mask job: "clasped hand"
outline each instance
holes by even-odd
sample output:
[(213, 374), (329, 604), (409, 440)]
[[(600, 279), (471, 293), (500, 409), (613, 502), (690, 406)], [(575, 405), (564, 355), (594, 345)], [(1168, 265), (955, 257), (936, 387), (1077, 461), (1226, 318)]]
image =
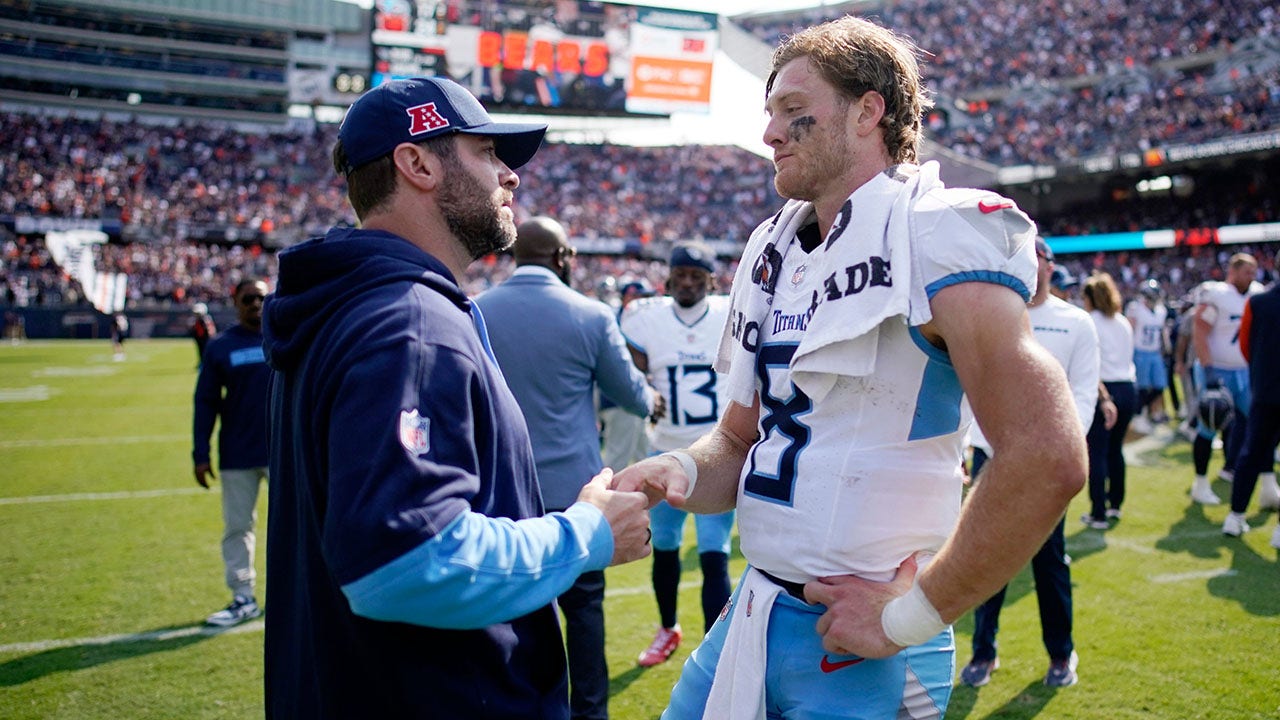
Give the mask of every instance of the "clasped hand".
[(652, 549), (650, 544), (651, 534), (647, 509), (649, 505), (646, 496), (639, 492), (616, 489), (609, 487), (614, 480), (613, 471), (609, 468), (605, 468), (584, 486), (578, 497), (578, 501), (589, 502), (601, 510), (612, 531), (614, 542), (614, 550), (611, 565), (623, 564), (648, 556)]
[(627, 467), (614, 476), (612, 486), (615, 490), (633, 492), (642, 492), (648, 500), (647, 506), (651, 508), (664, 500), (674, 507), (679, 508), (685, 504), (689, 480), (678, 460), (666, 455), (659, 455), (646, 459)]

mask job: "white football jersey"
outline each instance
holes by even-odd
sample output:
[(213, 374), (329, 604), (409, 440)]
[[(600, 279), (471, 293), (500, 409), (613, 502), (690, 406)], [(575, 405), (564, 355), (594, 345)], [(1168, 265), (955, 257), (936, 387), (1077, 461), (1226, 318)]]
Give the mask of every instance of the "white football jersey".
[(701, 315), (688, 322), (677, 316), (675, 301), (670, 297), (658, 297), (635, 301), (629, 305), (621, 320), (622, 331), (628, 343), (647, 355), (650, 382), (667, 401), (667, 413), (651, 428), (649, 440), (653, 449), (663, 451), (687, 447), (711, 429), (724, 411), (723, 378), (711, 368), (728, 313), (728, 296), (710, 295), (705, 298), (705, 308)]
[(1253, 281), (1245, 293), (1240, 293), (1231, 283), (1220, 282), (1207, 282), (1202, 285), (1199, 301), (1201, 305), (1200, 317), (1212, 326), (1208, 339), (1209, 351), (1213, 366), (1224, 369), (1245, 369), (1247, 365), (1239, 346), (1239, 329), (1245, 305), (1250, 296), (1263, 291), (1263, 286)]
[(1132, 325), (1134, 349), (1138, 351), (1161, 352), (1164, 348), (1164, 336), (1167, 314), (1167, 310), (1163, 304), (1156, 304), (1154, 308), (1149, 307), (1142, 299), (1136, 299), (1130, 302), (1126, 315)]
[[(751, 448), (740, 479), (737, 506), (742, 552), (751, 565), (789, 581), (804, 582), (818, 577), (853, 573), (876, 581), (890, 578), (903, 560), (916, 551), (937, 552), (951, 532), (959, 514), (963, 473), (960, 465), (972, 416), (948, 354), (932, 345), (900, 315), (884, 320), (873, 332), (877, 334), (874, 373), (861, 377), (841, 376), (822, 400), (816, 403), (792, 383), (790, 362), (807, 326), (816, 293), (828, 292), (821, 273), (809, 271), (809, 258), (793, 237), (783, 255), (769, 312), (756, 353), (756, 379), (760, 399), (759, 440)], [(955, 282), (979, 281), (1003, 283), (1027, 299), (1035, 285), (1035, 264), (1029, 245), (1034, 230), (1019, 247), (1005, 237), (988, 238), (973, 229), (998, 218), (970, 206), (972, 219), (954, 211), (942, 218), (944, 227), (913, 261), (926, 286), (940, 288)]]

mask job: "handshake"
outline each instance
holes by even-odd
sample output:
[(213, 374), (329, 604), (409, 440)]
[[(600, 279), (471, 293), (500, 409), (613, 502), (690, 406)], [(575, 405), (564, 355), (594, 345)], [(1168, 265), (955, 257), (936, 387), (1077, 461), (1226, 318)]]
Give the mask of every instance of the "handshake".
[(612, 531), (614, 540), (614, 552), (611, 565), (623, 564), (646, 557), (652, 552), (648, 510), (663, 499), (669, 499), (675, 507), (683, 505), (683, 489), (688, 487), (689, 479), (679, 462), (665, 454), (639, 462), (625, 469), (616, 476), (611, 468), (605, 468), (584, 486), (576, 500), (594, 505), (601, 510)]

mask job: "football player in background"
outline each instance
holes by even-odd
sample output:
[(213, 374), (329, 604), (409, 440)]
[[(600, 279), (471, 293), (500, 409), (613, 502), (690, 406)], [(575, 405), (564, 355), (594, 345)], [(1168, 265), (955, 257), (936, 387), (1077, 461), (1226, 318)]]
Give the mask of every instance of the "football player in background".
[[(598, 415), (601, 432), (601, 451), (605, 468), (621, 469), (648, 456), (649, 448), (646, 418), (631, 414), (610, 400), (603, 394), (598, 394)], [(654, 296), (654, 290), (642, 277), (622, 282), (618, 290), (620, 306), (618, 313), (619, 320), (630, 304), (637, 300)]]
[(1129, 302), (1125, 314), (1132, 327), (1133, 337), (1133, 360), (1136, 372), (1137, 406), (1139, 410), (1134, 419), (1135, 429), (1149, 434), (1155, 426), (1168, 421), (1164, 409), (1163, 395), (1167, 382), (1168, 373), (1163, 360), (1169, 346), (1166, 324), (1167, 310), (1163, 302), (1161, 288), (1156, 280), (1150, 279), (1141, 284), (1139, 296)]
[[(1247, 364), (1239, 345), (1240, 324), (1246, 302), (1250, 296), (1262, 291), (1262, 286), (1256, 282), (1257, 261), (1248, 253), (1237, 253), (1229, 258), (1225, 281), (1204, 283), (1201, 287), (1192, 325), (1192, 345), (1202, 373), (1202, 382), (1197, 383), (1200, 388), (1224, 387), (1232, 396), (1233, 410), (1228, 430), (1223, 433), (1224, 466), (1219, 473), (1219, 478), (1228, 482), (1232, 480), (1243, 442), (1244, 430), (1251, 399)], [(1197, 434), (1193, 444), (1193, 460), (1195, 472), (1191, 496), (1195, 502), (1208, 505), (1220, 504), (1221, 500), (1213, 491), (1208, 480), (1208, 466), (1212, 449), (1212, 441), (1218, 429), (1198, 423)]]
[[(622, 316), (622, 329), (635, 364), (666, 399), (667, 412), (652, 428), (648, 442), (654, 451), (663, 452), (689, 446), (716, 423), (724, 407), (719, 376), (712, 367), (728, 311), (728, 296), (709, 294), (714, 288), (716, 270), (714, 252), (702, 242), (677, 243), (671, 252), (666, 296), (635, 302)], [(678, 646), (684, 634), (677, 618), (678, 590), (681, 573), (680, 549), (687, 513), (663, 501), (650, 509), (650, 520), (654, 535), (652, 580), (661, 624), (651, 644), (639, 655), (638, 664), (647, 668), (665, 661)], [(705, 632), (710, 629), (731, 593), (728, 566), (734, 511), (695, 516), (699, 560), (703, 576), (702, 605)]]

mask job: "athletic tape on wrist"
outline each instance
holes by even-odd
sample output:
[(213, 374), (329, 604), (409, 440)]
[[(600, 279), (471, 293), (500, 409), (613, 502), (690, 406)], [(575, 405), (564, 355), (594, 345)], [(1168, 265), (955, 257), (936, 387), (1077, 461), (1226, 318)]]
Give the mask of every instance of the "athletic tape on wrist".
[(669, 451), (662, 454), (671, 457), (679, 462), (688, 478), (688, 486), (684, 493), (686, 498), (691, 495), (696, 484), (698, 472), (696, 462), (688, 453), (681, 451)]
[(946, 626), (918, 583), (913, 583), (908, 592), (886, 604), (882, 612), (882, 628), (886, 636), (891, 642), (904, 647), (918, 645), (927, 641), (942, 631)]

